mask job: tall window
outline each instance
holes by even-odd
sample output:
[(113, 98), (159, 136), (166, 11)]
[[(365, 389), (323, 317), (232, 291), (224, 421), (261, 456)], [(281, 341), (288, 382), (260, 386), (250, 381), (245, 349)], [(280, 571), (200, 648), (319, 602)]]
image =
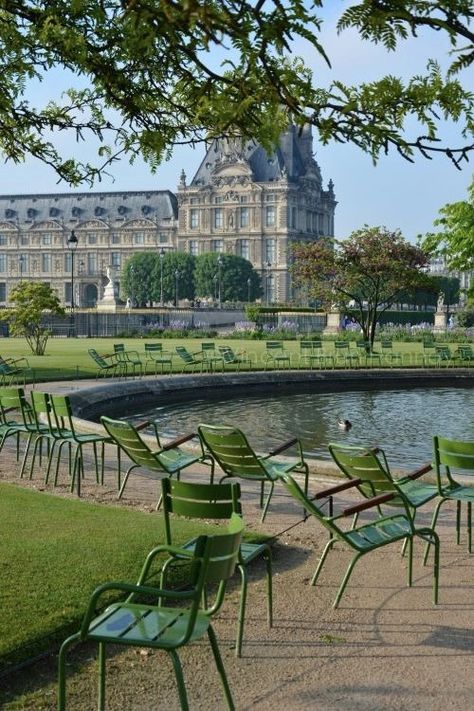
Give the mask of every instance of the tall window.
[(120, 268), (121, 264), (121, 253), (119, 252), (112, 252), (111, 255), (111, 264), (113, 267)]
[[(52, 255), (43, 253), (42, 256), (41, 260), (42, 266), (42, 272), (45, 273), (50, 273), (51, 271), (51, 256)], [(25, 269), (25, 266), (23, 266), (23, 269)]]
[(144, 234), (140, 232), (138, 232), (133, 234), (133, 242), (134, 244), (143, 245), (145, 240), (144, 239)]
[(29, 237), (25, 235), (21, 235), (20, 240), (20, 244), (23, 246), (25, 246), (29, 244)]
[(72, 264), (72, 256), (70, 252), (68, 252), (64, 254), (64, 270), (67, 274), (71, 272)]
[(164, 233), (160, 233), (159, 236), (159, 242), (160, 244), (167, 243), (169, 242), (169, 238), (168, 234)]
[(88, 233), (87, 238), (88, 243), (89, 245), (93, 245), (97, 244), (98, 239), (97, 234), (98, 233)]
[(271, 238), (266, 240), (265, 245), (265, 261), (268, 263), (275, 264), (277, 260), (276, 249), (276, 238)]
[(222, 229), (223, 225), (223, 209), (221, 208), (215, 208), (213, 212), (214, 212), (214, 228), (217, 229)]
[(95, 254), (88, 254), (87, 257), (87, 271), (89, 275), (93, 275), (96, 274), (97, 270), (97, 255)]
[(276, 216), (275, 206), (273, 205), (268, 205), (265, 209), (265, 225), (268, 226), (275, 226)]
[(197, 229), (199, 226), (199, 210), (195, 208), (194, 208), (190, 210), (190, 228), (193, 229)]
[(223, 240), (212, 240), (211, 243), (211, 251), (214, 252), (222, 253), (223, 251)]
[(8, 243), (8, 238), (6, 234), (0, 234), (0, 245), (7, 245)]
[(295, 207), (291, 207), (291, 227), (295, 229), (296, 229), (297, 225), (297, 208)]
[(117, 233), (112, 233), (111, 240), (112, 244), (120, 244), (121, 240), (120, 235)]
[(199, 252), (199, 245), (198, 240), (190, 240), (189, 245), (189, 250), (190, 254), (194, 256), (198, 256)]
[(247, 207), (241, 207), (240, 210), (240, 227), (248, 227), (249, 225), (249, 208)]
[(42, 244), (46, 246), (47, 246), (51, 245), (52, 241), (52, 238), (50, 233), (46, 233), (42, 235), (41, 240)]
[(239, 256), (240, 256), (245, 259), (249, 260), (250, 258), (250, 247), (249, 240), (245, 239), (239, 241)]
[(0, 254), (0, 272), (4, 273), (7, 269), (7, 263), (6, 254)]
[(0, 300), (1, 302), (5, 302), (6, 300), (6, 283), (4, 282), (0, 282)]
[(71, 303), (72, 301), (72, 286), (71, 282), (65, 282), (65, 286), (64, 284), (65, 290), (65, 294), (64, 299), (65, 303)]
[(310, 211), (306, 211), (306, 231), (311, 231), (311, 213)]

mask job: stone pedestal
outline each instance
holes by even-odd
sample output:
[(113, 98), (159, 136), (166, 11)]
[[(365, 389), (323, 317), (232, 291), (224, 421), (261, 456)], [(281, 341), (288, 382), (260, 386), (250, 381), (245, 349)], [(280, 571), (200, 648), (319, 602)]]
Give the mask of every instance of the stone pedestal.
[(327, 322), (326, 327), (323, 331), (324, 334), (333, 334), (338, 333), (342, 330), (341, 325), (341, 313), (338, 311), (332, 311), (327, 313)]
[(111, 268), (107, 268), (107, 276), (108, 282), (105, 287), (103, 297), (98, 301), (97, 305), (97, 309), (100, 311), (116, 312), (117, 308), (117, 301), (115, 289), (113, 279), (113, 272)]
[(434, 318), (434, 325), (433, 332), (438, 333), (444, 333), (447, 329), (447, 311), (436, 311)]

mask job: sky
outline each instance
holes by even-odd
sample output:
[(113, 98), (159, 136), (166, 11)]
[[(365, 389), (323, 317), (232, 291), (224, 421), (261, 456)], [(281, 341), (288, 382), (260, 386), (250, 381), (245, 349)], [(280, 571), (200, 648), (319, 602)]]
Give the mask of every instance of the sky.
[[(336, 198), (335, 235), (341, 239), (365, 225), (382, 225), (390, 229), (400, 229), (405, 238), (414, 243), (417, 235), (433, 230), (433, 222), (444, 204), (466, 199), (468, 186), (472, 180), (474, 163), (467, 163), (461, 172), (445, 156), (437, 156), (430, 161), (418, 155), (413, 165), (394, 152), (381, 158), (375, 167), (371, 158), (354, 145), (333, 143), (323, 147), (315, 137), (313, 149), (322, 172), (324, 187), (332, 178)], [(425, 31), (418, 38), (405, 41), (394, 54), (384, 49), (361, 41), (357, 33), (348, 30), (337, 36), (333, 11), (340, 8), (340, 3), (330, 3), (320, 39), (333, 64), (330, 70), (303, 40), (293, 45), (294, 54), (302, 57), (313, 70), (315, 81), (324, 86), (332, 79), (337, 78), (349, 84), (374, 80), (388, 73), (407, 78), (423, 71), (428, 57), (437, 58), (445, 67), (449, 61), (447, 41), (436, 33)], [(137, 161), (131, 166), (126, 159), (111, 166), (112, 177), (106, 177), (92, 188), (85, 186), (78, 190), (108, 191), (177, 189), (183, 168), (190, 182), (204, 156), (204, 147), (194, 148), (179, 147), (154, 175), (145, 163)], [(52, 169), (38, 161), (31, 159), (22, 164), (0, 163), (0, 190), (2, 194), (18, 194), (67, 192), (72, 189), (64, 182), (58, 183), (58, 178)], [(56, 96), (60, 88), (69, 86), (67, 77), (52, 73), (50, 79), (31, 89), (31, 103), (45, 103)], [(93, 159), (93, 146), (61, 137), (64, 153)], [(462, 144), (457, 127), (446, 124), (442, 131), (453, 146)], [(464, 85), (474, 90), (473, 72), (460, 75)]]

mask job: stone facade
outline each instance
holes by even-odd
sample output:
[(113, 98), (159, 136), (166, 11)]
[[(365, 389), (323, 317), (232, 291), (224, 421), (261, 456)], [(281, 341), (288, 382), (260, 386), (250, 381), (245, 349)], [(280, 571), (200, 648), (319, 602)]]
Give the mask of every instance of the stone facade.
[(258, 143), (221, 140), (212, 142), (200, 167), (188, 186), (183, 170), (177, 196), (169, 191), (97, 192), (77, 192), (43, 195), (0, 195), (0, 303), (7, 303), (10, 289), (22, 279), (43, 281), (55, 288), (65, 304), (71, 304), (71, 276), (72, 258), (67, 242), (73, 229), (79, 244), (74, 255), (74, 304), (81, 307), (95, 306), (108, 282), (107, 269), (112, 276), (118, 293), (121, 267), (136, 251), (159, 250), (179, 250), (197, 254), (212, 251), (234, 254), (247, 258), (262, 276), (265, 302), (284, 301), (293, 296), (289, 271), (288, 245), (291, 241), (316, 239), (334, 235), (334, 213), (336, 204), (332, 182), (323, 190), (320, 169), (313, 157), (311, 129), (299, 133), (293, 127), (282, 135), (279, 148), (269, 157)]

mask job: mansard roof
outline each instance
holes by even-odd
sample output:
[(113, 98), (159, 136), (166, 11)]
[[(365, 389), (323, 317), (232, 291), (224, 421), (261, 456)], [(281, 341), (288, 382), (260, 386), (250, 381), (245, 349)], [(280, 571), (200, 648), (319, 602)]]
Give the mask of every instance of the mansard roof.
[(100, 219), (106, 223), (144, 218), (158, 222), (177, 219), (177, 198), (170, 190), (160, 191), (89, 192), (37, 194), (0, 195), (0, 220), (8, 220), (21, 223), (28, 222), (35, 223), (52, 220), (68, 223), (74, 223)]
[(239, 167), (246, 166), (251, 180), (257, 182), (265, 183), (286, 179), (290, 182), (297, 182), (301, 178), (307, 176), (317, 180), (321, 185), (321, 175), (319, 167), (312, 154), (312, 136), (310, 127), (305, 127), (301, 131), (294, 126), (290, 126), (280, 137), (279, 144), (273, 153), (268, 154), (262, 146), (251, 140), (243, 141), (239, 139), (216, 139), (210, 144), (205, 157), (191, 182), (191, 186), (210, 185), (226, 165), (229, 171), (232, 166)]

